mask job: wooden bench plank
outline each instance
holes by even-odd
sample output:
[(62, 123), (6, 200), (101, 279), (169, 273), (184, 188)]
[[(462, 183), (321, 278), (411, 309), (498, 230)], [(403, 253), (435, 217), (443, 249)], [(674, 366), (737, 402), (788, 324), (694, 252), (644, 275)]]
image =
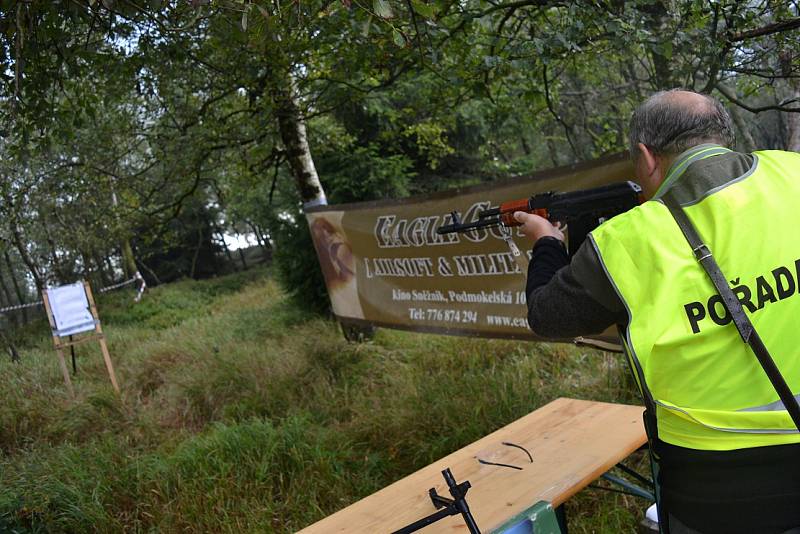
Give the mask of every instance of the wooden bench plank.
[[(487, 533), (541, 500), (550, 501), (555, 508), (647, 442), (642, 421), (643, 407), (560, 398), (506, 426), (304, 529), (301, 534), (364, 533), (389, 533), (434, 512), (428, 493), (428, 488), (435, 487), (440, 495), (451, 497), (440, 473), (449, 466), (458, 483), (469, 480), (472, 486), (467, 495), (467, 501), (481, 531)], [(467, 532), (461, 516), (453, 516), (424, 528), (423, 533)], [(523, 470), (480, 464), (477, 459), (519, 466)], [(532, 464), (525, 452), (501, 443), (508, 442), (525, 447), (533, 457)]]

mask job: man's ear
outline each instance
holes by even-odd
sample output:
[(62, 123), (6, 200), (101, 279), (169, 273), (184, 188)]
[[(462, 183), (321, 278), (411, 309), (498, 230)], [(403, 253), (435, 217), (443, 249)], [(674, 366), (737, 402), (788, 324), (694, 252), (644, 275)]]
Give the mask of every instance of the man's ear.
[(637, 147), (638, 147), (640, 157), (646, 171), (648, 177), (651, 177), (656, 170), (658, 163), (657, 157), (647, 146), (642, 143), (638, 143)]

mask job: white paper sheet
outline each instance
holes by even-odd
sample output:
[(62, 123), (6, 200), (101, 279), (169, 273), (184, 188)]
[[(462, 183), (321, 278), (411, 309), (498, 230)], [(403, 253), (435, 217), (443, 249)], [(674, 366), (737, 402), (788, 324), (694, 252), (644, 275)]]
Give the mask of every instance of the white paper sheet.
[(56, 335), (65, 336), (88, 331), (95, 330), (95, 323), (90, 311), (86, 294), (82, 281), (73, 284), (47, 289), (48, 298), (56, 326)]

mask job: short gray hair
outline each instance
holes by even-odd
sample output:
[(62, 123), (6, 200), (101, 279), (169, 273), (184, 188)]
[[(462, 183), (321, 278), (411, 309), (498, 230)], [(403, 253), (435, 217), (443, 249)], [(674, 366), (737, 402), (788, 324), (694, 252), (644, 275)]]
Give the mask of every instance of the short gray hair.
[(688, 92), (679, 88), (655, 93), (635, 110), (630, 121), (630, 146), (631, 156), (635, 159), (639, 156), (638, 143), (642, 143), (657, 154), (676, 155), (694, 146), (704, 143), (714, 143), (731, 148), (735, 141), (734, 131), (731, 117), (719, 101), (712, 96), (692, 93), (702, 98), (687, 103), (679, 94)]

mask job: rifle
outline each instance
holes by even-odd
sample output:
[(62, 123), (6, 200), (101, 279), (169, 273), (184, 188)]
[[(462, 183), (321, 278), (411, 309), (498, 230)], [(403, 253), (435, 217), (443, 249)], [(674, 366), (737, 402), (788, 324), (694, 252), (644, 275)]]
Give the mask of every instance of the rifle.
[(552, 223), (559, 222), (568, 226), (568, 253), (571, 258), (589, 233), (605, 220), (624, 212), (642, 203), (641, 188), (633, 182), (628, 181), (595, 188), (570, 192), (546, 192), (523, 199), (508, 201), (479, 213), (476, 221), (464, 223), (457, 211), (451, 212), (452, 223), (438, 228), (437, 234), (462, 233), (477, 229), (496, 227), (508, 228), (522, 225), (514, 217), (514, 213), (518, 211), (535, 214), (546, 218)]

